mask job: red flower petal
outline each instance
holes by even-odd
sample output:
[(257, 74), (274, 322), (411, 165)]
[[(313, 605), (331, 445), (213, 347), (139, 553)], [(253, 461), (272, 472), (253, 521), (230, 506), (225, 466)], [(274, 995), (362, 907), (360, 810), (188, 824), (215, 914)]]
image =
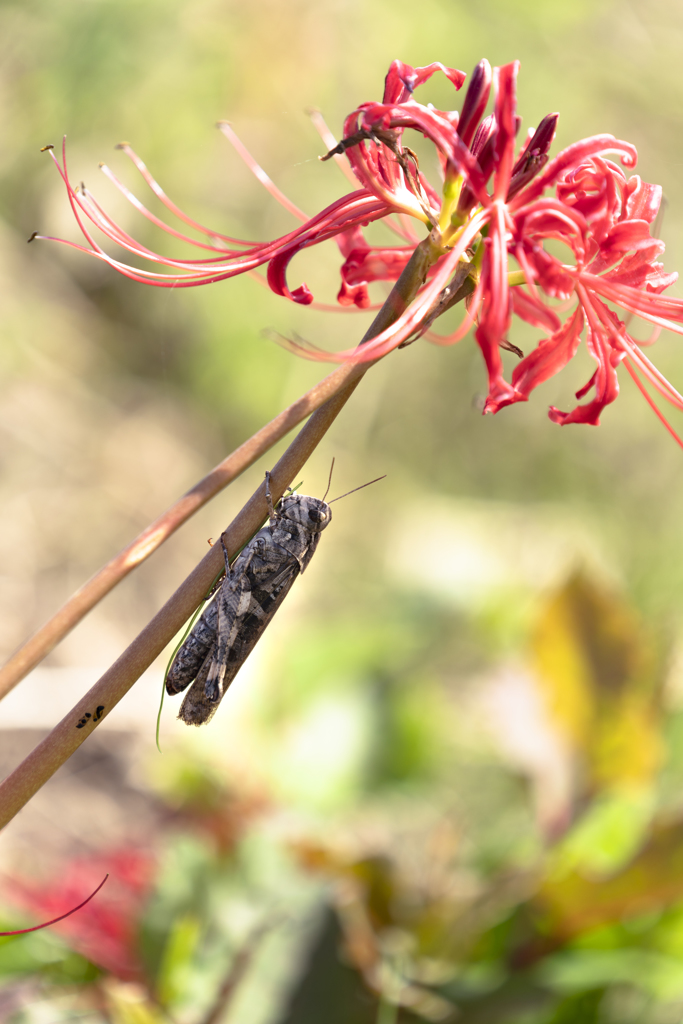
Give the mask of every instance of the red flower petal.
[(466, 74), (459, 70), (447, 67), (440, 63), (436, 62), (424, 67), (414, 68), (398, 60), (393, 60), (385, 80), (385, 84), (383, 102), (387, 104), (404, 103), (410, 99), (414, 90), (430, 78), (436, 71), (442, 71), (458, 91), (466, 79)]
[(649, 228), (649, 224), (646, 220), (634, 219), (619, 222), (604, 240), (603, 247), (607, 249), (615, 249), (621, 251), (639, 250), (652, 247), (652, 240)]
[(512, 385), (526, 401), (532, 390), (561, 370), (575, 354), (579, 344), (584, 322), (583, 310), (579, 306), (570, 318), (549, 338), (542, 340), (537, 347), (515, 367), (512, 377)]

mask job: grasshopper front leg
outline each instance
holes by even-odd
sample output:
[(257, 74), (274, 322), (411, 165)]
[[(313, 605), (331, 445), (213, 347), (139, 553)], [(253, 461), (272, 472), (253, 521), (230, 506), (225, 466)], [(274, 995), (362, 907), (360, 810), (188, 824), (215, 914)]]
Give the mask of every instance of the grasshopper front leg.
[(269, 522), (272, 527), (281, 516), (279, 512), (275, 510), (272, 498), (270, 483), (270, 473), (267, 469), (265, 472), (265, 494), (269, 518)]

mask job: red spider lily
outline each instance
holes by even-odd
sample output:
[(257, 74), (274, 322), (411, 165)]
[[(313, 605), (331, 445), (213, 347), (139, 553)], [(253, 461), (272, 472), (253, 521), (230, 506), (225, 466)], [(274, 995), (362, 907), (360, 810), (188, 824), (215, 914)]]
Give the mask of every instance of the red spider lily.
[[(335, 157), (361, 186), (310, 219), (279, 191), (225, 123), (219, 125), (267, 189), (303, 224), (285, 236), (266, 243), (250, 243), (208, 230), (175, 207), (127, 143), (121, 147), (168, 210), (208, 240), (199, 242), (155, 217), (105, 166), (104, 172), (145, 217), (174, 236), (213, 254), (196, 260), (167, 259), (139, 244), (112, 220), (87, 190), (70, 185), (65, 161), (54, 160), (66, 184), (71, 206), (90, 248), (76, 245), (135, 280), (161, 287), (187, 287), (218, 281), (267, 265), (267, 283), (275, 293), (308, 305), (314, 300), (306, 284), (290, 290), (286, 275), (289, 263), (299, 250), (334, 238), (344, 257), (338, 301), (343, 308), (368, 308), (368, 283), (399, 278), (419, 239), (407, 220), (412, 217), (428, 229), (427, 248), (430, 270), (413, 303), (393, 325), (360, 348), (331, 354), (305, 342), (286, 341), (289, 348), (310, 358), (337, 361), (371, 361), (424, 333), (435, 344), (454, 344), (476, 323), (475, 337), (485, 359), (490, 383), (485, 413), (528, 398), (534, 388), (560, 370), (575, 353), (585, 328), (587, 348), (598, 368), (577, 399), (594, 390), (593, 399), (565, 414), (551, 407), (550, 418), (559, 423), (598, 423), (600, 413), (618, 394), (617, 367), (622, 361), (649, 401), (641, 376), (679, 409), (683, 399), (650, 362), (607, 303), (682, 334), (683, 302), (660, 294), (677, 279), (656, 261), (664, 246), (649, 233), (661, 200), (661, 189), (626, 175), (607, 155), (615, 152), (626, 168), (636, 165), (636, 148), (607, 134), (580, 140), (549, 160), (558, 114), (548, 115), (517, 151), (516, 81), (518, 61), (492, 71), (486, 60), (475, 68), (460, 114), (417, 103), (412, 92), (440, 70), (458, 90), (466, 76), (439, 63), (416, 69), (394, 60), (386, 79), (382, 103), (363, 103), (345, 119), (343, 141), (337, 143), (316, 114), (319, 130), (330, 148), (324, 160)], [(546, 335), (516, 368), (510, 382), (504, 379), (500, 348), (514, 348), (507, 340), (513, 313)], [(403, 143), (407, 129), (433, 142), (444, 177), (438, 191), (420, 170), (416, 155)], [(161, 263), (172, 272), (134, 268), (108, 255), (93, 239), (90, 224), (142, 261)], [(428, 331), (435, 317), (466, 296), (469, 308), (459, 330), (445, 338)], [(402, 237), (402, 245), (379, 247), (367, 244), (361, 227), (381, 219)], [(572, 259), (565, 263), (548, 250), (546, 242), (564, 242)], [(579, 303), (563, 324), (559, 319), (557, 299)], [(484, 116), (493, 84), (494, 112)]]
[[(561, 424), (576, 422), (598, 424), (601, 410), (616, 398), (618, 391), (616, 368), (623, 360), (632, 376), (638, 371), (677, 407), (683, 409), (683, 399), (650, 362), (615, 313), (605, 304), (605, 298), (657, 325), (683, 332), (672, 320), (683, 320), (683, 304), (678, 300), (661, 297), (661, 292), (676, 280), (677, 274), (664, 274), (662, 264), (655, 261), (665, 246), (650, 235), (650, 227), (660, 207), (661, 188), (644, 183), (636, 174), (628, 180), (617, 165), (599, 156), (584, 152), (584, 158), (557, 183), (555, 199), (511, 200), (511, 236), (509, 247), (523, 271), (526, 288), (514, 289), (513, 310), (531, 323), (552, 333), (514, 369), (511, 387), (498, 379), (489, 399), (491, 412), (514, 401), (527, 400), (532, 389), (562, 368), (576, 351), (585, 325), (588, 350), (598, 367), (577, 398), (594, 389), (595, 397), (567, 414), (551, 407), (550, 418)], [(548, 296), (563, 299), (578, 298), (578, 307), (562, 325), (555, 310), (539, 298), (538, 287)], [(566, 264), (543, 248), (544, 239), (561, 240), (571, 252), (574, 261)]]
[(109, 854), (80, 859), (71, 863), (57, 882), (39, 886), (32, 883), (13, 881), (11, 896), (25, 908), (42, 916), (55, 913), (76, 900), (86, 887), (106, 869), (112, 876), (107, 887), (97, 900), (82, 904), (78, 914), (56, 917), (53, 923), (60, 922), (56, 928), (70, 947), (91, 961), (122, 980), (142, 980), (143, 973), (137, 946), (137, 931), (145, 899), (152, 887), (154, 863), (148, 855), (138, 850), (125, 849)]

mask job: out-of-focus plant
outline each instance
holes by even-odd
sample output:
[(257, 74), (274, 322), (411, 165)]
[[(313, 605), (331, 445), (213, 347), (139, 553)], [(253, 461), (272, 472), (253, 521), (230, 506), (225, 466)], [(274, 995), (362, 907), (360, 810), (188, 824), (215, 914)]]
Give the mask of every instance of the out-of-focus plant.
[[(231, 792), (214, 768), (176, 756), (169, 758), (157, 784), (169, 806), (169, 829), (156, 839), (156, 865), (152, 887), (146, 858), (144, 897), (120, 906), (126, 922), (124, 970), (101, 952), (112, 933), (104, 902), (60, 930), (67, 947), (87, 953), (99, 967), (89, 968), (43, 934), (12, 940), (15, 958), (4, 963), (5, 978), (34, 970), (37, 957), (20, 959), (21, 943), (52, 943), (44, 991), (52, 1006), (68, 996), (70, 1009), (89, 1007), (95, 1020), (205, 1023), (224, 1013), (226, 1022), (254, 1019), (289, 1024), (314, 1024), (329, 1000), (330, 1019), (352, 1024), (375, 1024), (381, 1020), (494, 1022), (649, 1024), (674, 1018), (683, 997), (683, 822), (679, 808), (666, 807), (662, 769), (672, 759), (667, 737), (681, 716), (665, 704), (666, 642), (624, 599), (586, 574), (574, 574), (540, 602), (523, 649), (513, 655), (545, 711), (551, 742), (547, 756), (566, 758), (572, 779), (568, 812), (550, 827), (541, 813), (534, 820), (532, 784), (519, 785), (519, 766), (499, 760), (496, 772), (507, 785), (469, 793), (471, 811), (464, 813), (458, 797), (465, 764), (455, 745), (426, 777), (419, 767), (381, 780), (367, 763), (364, 786), (353, 806), (323, 816), (282, 814), (275, 794)], [(520, 813), (493, 857), (487, 847), (490, 815), (502, 819), (513, 803)], [(441, 707), (439, 729), (453, 730), (463, 710), (454, 695)], [(367, 646), (358, 661), (372, 675), (379, 653)], [(382, 691), (387, 710), (402, 700), (400, 685)], [(48, 910), (44, 887), (36, 912)], [(448, 693), (447, 670), (441, 665), (441, 684)], [(616, 723), (613, 745), (609, 743), (609, 721)], [(48, 899), (64, 887), (60, 879)]]

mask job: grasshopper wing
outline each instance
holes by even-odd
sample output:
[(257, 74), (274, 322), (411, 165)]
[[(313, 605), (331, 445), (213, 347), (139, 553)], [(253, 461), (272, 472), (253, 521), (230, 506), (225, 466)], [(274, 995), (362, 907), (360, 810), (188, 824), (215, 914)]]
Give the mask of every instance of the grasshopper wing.
[(196, 678), (207, 658), (216, 647), (218, 608), (215, 597), (206, 607), (175, 656), (166, 678), (166, 690), (169, 695), (174, 695), (184, 690)]
[[(184, 698), (178, 717), (188, 725), (200, 725), (209, 721), (226, 691), (283, 601), (300, 571), (297, 561), (289, 560), (265, 582), (248, 569), (242, 578), (238, 597), (235, 593), (230, 603), (235, 612), (233, 617), (219, 615), (218, 638), (215, 645), (209, 650), (192, 686)], [(240, 615), (236, 614), (238, 600), (244, 609)], [(225, 641), (221, 645), (221, 632)]]

